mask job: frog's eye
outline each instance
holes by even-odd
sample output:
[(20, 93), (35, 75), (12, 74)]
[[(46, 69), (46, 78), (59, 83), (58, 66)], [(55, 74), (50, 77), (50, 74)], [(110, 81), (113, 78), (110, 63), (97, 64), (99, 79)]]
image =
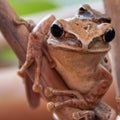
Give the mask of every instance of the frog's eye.
[(61, 37), (62, 36), (64, 31), (63, 30), (62, 26), (55, 24), (54, 23), (51, 27), (51, 32), (54, 37)]
[(87, 11), (84, 7), (80, 7), (79, 9), (79, 13), (83, 13)]
[(103, 39), (104, 39), (105, 42), (110, 42), (114, 39), (115, 35), (115, 30), (113, 28), (109, 28), (104, 35)]

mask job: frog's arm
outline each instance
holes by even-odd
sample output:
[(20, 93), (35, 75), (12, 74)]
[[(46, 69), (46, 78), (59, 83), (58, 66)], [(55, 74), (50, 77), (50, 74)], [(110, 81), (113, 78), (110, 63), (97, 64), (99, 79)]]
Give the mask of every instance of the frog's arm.
[(108, 89), (111, 84), (112, 80), (112, 78), (109, 72), (107, 72), (104, 68), (100, 67), (99, 71), (97, 72), (101, 74), (100, 79), (101, 79), (97, 85), (91, 89), (92, 90), (85, 95), (84, 96), (80, 95), (81, 94), (76, 92), (78, 91), (68, 90), (57, 90), (50, 88), (46, 88), (45, 94), (49, 97), (54, 96), (60, 95), (67, 96), (71, 96), (75, 97), (68, 100), (62, 102), (56, 103), (51, 103), (49, 104), (49, 108), (55, 109), (60, 108), (62, 107), (60, 106), (71, 106), (76, 108), (76, 107), (80, 109), (84, 109), (93, 108), (96, 104), (97, 103), (101, 100), (102, 96), (106, 93)]
[(91, 106), (89, 107), (94, 107), (101, 99), (107, 91), (110, 86), (112, 82), (112, 78), (111, 74), (102, 67), (100, 67), (99, 70), (98, 74), (100, 74), (100, 76), (98, 75), (100, 78), (97, 79), (100, 79), (97, 85), (94, 85), (96, 86), (92, 88), (85, 97), (84, 100), (85, 98), (86, 102)]
[[(36, 61), (38, 63), (37, 59), (38, 61), (37, 56), (40, 60), (42, 56), (42, 50), (41, 50), (43, 39), (47, 36), (49, 29), (51, 25), (55, 19), (55, 17), (51, 15), (52, 16), (49, 16), (43, 20), (39, 22), (39, 24), (35, 26), (35, 27), (30, 34), (28, 38), (28, 45), (27, 49), (26, 60), (25, 62), (18, 72), (18, 74), (22, 76), (22, 75), (25, 71), (33, 62), (34, 61)], [(23, 23), (24, 22), (20, 23), (23, 24)]]
[[(34, 83), (33, 88), (34, 92), (39, 92), (36, 89), (36, 87), (40, 86), (40, 85), (39, 81), (40, 83), (41, 72), (41, 68), (43, 52), (44, 52), (46, 51), (44, 50), (45, 51), (42, 50), (42, 46), (43, 40), (47, 39), (46, 37), (48, 33), (49, 29), (51, 25), (55, 19), (55, 17), (51, 15), (51, 16), (48, 17), (41, 21), (40, 22), (36, 27), (35, 25), (35, 27), (29, 35), (28, 39), (28, 43), (26, 56), (26, 60), (24, 64), (22, 66), (18, 72), (19, 75), (23, 77), (26, 81), (26, 79), (24, 75), (26, 74), (24, 74), (27, 69), (33, 64), (33, 62), (36, 64), (35, 73)], [(33, 94), (32, 89), (31, 81), (28, 82), (28, 79), (27, 82), (25, 82), (26, 90), (28, 98), (29, 99), (31, 99), (37, 101), (35, 100), (39, 97), (36, 97), (36, 93)], [(20, 23), (23, 24), (23, 23), (24, 22)], [(29, 101), (31, 100), (29, 100), (27, 100)], [(33, 104), (32, 106), (34, 106)]]
[(76, 108), (83, 109), (87, 109), (87, 103), (84, 98), (78, 91), (74, 90), (64, 90), (54, 89), (50, 87), (46, 87), (48, 88), (45, 88), (44, 93), (46, 97), (50, 98), (56, 96), (63, 96), (63, 97), (67, 96), (72, 97), (67, 100), (63, 100), (62, 102), (53, 103), (53, 102), (48, 103), (48, 109), (53, 110), (54, 109), (58, 109), (64, 106), (70, 106)]

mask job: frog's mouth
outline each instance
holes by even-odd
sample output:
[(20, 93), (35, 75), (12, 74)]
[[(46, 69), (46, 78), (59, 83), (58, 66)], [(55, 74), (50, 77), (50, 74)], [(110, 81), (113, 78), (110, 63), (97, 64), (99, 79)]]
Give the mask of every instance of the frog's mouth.
[(83, 53), (97, 53), (108, 52), (110, 50), (111, 46), (107, 43), (106, 43), (99, 41), (93, 42), (95, 43), (92, 42), (87, 45), (83, 45), (79, 42), (81, 41), (76, 40), (72, 41), (73, 40), (62, 41), (51, 39), (49, 41), (48, 39), (48, 44), (54, 48), (57, 49), (61, 49), (75, 51)]

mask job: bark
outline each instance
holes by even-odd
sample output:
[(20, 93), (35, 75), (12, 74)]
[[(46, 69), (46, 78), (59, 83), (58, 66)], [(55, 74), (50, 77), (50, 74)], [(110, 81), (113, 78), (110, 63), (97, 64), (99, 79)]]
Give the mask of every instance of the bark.
[(116, 88), (117, 92), (117, 96), (119, 96), (120, 98), (120, 59), (119, 55), (120, 49), (120, 33), (119, 35), (120, 27), (119, 23), (120, 21), (120, 6), (119, 8), (120, 4), (120, 1), (118, 0), (104, 0), (105, 6), (106, 11), (111, 18), (112, 18), (112, 23), (114, 28), (116, 32), (116, 36), (111, 45), (112, 47), (111, 51), (112, 57), (111, 56), (113, 70), (114, 78), (116, 80), (117, 90)]
[[(19, 17), (15, 12), (8, 2), (7, 0), (0, 0), (0, 29), (6, 40), (9, 44), (13, 50), (17, 57), (20, 64), (20, 66), (25, 62), (26, 56), (27, 45), (29, 33), (29, 31), (26, 27), (25, 25), (16, 25), (14, 21), (15, 19), (19, 19)], [(66, 85), (64, 83), (61, 79), (59, 75), (57, 74), (55, 70), (50, 69), (50, 67), (45, 57), (43, 61), (43, 65), (44, 64), (42, 68), (42, 75), (44, 79), (42, 83), (43, 87), (47, 87), (47, 86), (55, 88), (63, 89), (67, 89)], [(24, 76), (25, 83), (27, 94), (28, 100), (31, 106), (34, 107), (38, 106), (40, 95), (41, 94), (34, 93), (32, 90), (32, 86), (34, 81), (35, 69), (36, 65), (34, 64), (32, 64), (26, 71), (25, 75)], [(43, 93), (42, 96), (44, 98), (46, 98)], [(46, 99), (47, 101), (49, 100), (47, 99)]]
[[(0, 29), (7, 42), (8, 42), (11, 47), (16, 55), (21, 66), (23, 64), (26, 58), (26, 53), (27, 43), (29, 32), (27, 28), (23, 25), (19, 25), (17, 26), (14, 22), (15, 19), (19, 19), (19, 17), (15, 12), (10, 5), (7, 0), (0, 0)], [(27, 91), (27, 95), (28, 99), (30, 104), (34, 106), (34, 107), (38, 105), (39, 101), (39, 95), (35, 93), (33, 93), (32, 88), (32, 87), (31, 88), (29, 87), (29, 91)], [(31, 86), (33, 85), (32, 84), (32, 82), (34, 78), (34, 65), (32, 66), (27, 70), (25, 74), (27, 74), (24, 76), (28, 79), (25, 79), (25, 84), (26, 86), (26, 82), (28, 86), (25, 87)], [(33, 98), (35, 99), (35, 102), (33, 103), (32, 97)], [(27, 88), (25, 89), (27, 90)]]
[[(16, 26), (16, 24), (14, 22), (15, 19), (19, 19), (19, 18), (12, 8), (9, 4), (7, 0), (0, 0), (0, 29), (5, 38), (15, 53), (18, 58), (18, 60), (22, 63), (24, 63), (26, 56), (27, 41), (29, 32), (25, 26), (23, 25)], [(31, 72), (32, 75), (29, 76), (31, 76), (31, 80), (33, 76), (33, 73)], [(29, 71), (31, 71), (30, 69)]]

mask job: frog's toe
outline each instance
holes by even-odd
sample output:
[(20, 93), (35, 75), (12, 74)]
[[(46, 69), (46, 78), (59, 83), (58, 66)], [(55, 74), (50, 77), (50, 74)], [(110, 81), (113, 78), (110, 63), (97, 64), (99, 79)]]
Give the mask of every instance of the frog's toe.
[(93, 111), (77, 111), (79, 112), (74, 112), (73, 115), (73, 119), (76, 120), (85, 119), (85, 120), (89, 119), (90, 120), (94, 120), (95, 114)]
[(50, 111), (54, 111), (56, 109), (55, 105), (56, 104), (52, 102), (48, 102), (47, 105), (47, 109)]
[(21, 77), (24, 77), (24, 72), (20, 70), (16, 73)]
[(43, 90), (43, 86), (40, 84), (33, 84), (32, 88), (34, 92), (39, 93)]
[(45, 89), (44, 93), (46, 97), (52, 97), (53, 95), (53, 91), (52, 93), (53, 89), (49, 87), (45, 88)]

